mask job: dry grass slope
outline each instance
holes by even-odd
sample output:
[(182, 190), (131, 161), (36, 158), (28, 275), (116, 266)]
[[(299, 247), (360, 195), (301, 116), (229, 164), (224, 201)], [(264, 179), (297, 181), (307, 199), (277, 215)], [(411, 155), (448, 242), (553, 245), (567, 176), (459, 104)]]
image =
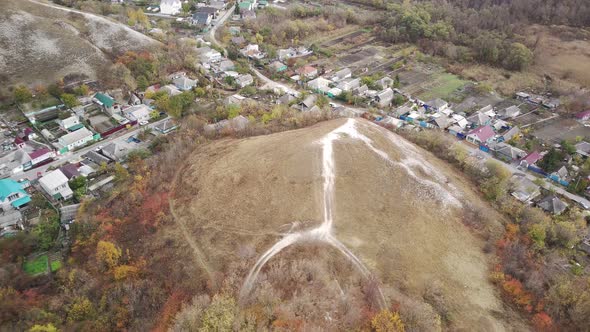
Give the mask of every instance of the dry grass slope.
[[(334, 235), (354, 253), (382, 283), (381, 289), (390, 302), (404, 299), (429, 317), (418, 319), (423, 330), (437, 329), (439, 322), (430, 313), (443, 311), (454, 329), (499, 331), (506, 330), (527, 330), (526, 326), (501, 301), (494, 286), (488, 280), (491, 257), (483, 253), (484, 241), (473, 234), (462, 223), (467, 207), (483, 208), (493, 221), (495, 215), (460, 176), (444, 163), (399, 137), (364, 120), (354, 120), (357, 131), (370, 139), (372, 147), (356, 137), (343, 133), (334, 144), (335, 180)], [(214, 270), (238, 276), (233, 282), (238, 288), (259, 256), (282, 237), (276, 234), (315, 227), (322, 222), (322, 146), (317, 141), (346, 122), (340, 118), (305, 129), (240, 140), (224, 140), (205, 145), (188, 159), (175, 196), (176, 213), (184, 219), (192, 237), (196, 239)], [(316, 265), (308, 270), (316, 282), (296, 285), (289, 284), (285, 302), (304, 303), (302, 298), (315, 298), (322, 309), (310, 318), (323, 321), (324, 315), (345, 319), (335, 304), (330, 307), (330, 302), (354, 297), (352, 283), (360, 277), (353, 265), (341, 254), (325, 244), (302, 242), (288, 248), (276, 255), (261, 272), (253, 301), (263, 301), (268, 295), (264, 290), (284, 272), (284, 279), (300, 266)], [(325, 286), (316, 295), (317, 282)]]
[(93, 78), (110, 63), (111, 56), (129, 50), (139, 50), (151, 48), (156, 45), (155, 41), (141, 34), (109, 20), (95, 15), (70, 12), (63, 8), (27, 0), (4, 0), (0, 13), (0, 77), (6, 86), (19, 83), (30, 84), (48, 84), (69, 74), (84, 74)]

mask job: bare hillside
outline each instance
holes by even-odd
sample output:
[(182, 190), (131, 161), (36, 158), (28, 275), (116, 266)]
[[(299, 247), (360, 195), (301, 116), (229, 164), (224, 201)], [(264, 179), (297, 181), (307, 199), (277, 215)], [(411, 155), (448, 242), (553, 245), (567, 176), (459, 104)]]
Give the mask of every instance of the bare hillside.
[[(300, 130), (241, 140), (225, 140), (206, 145), (185, 161), (172, 203), (174, 217), (195, 253), (195, 270), (205, 271), (219, 283), (219, 273), (225, 273), (224, 285), (238, 294), (247, 308), (266, 308), (282, 313), (289, 312), (305, 322), (303, 329), (319, 327), (329, 330), (357, 329), (353, 321), (361, 315), (368, 301), (377, 307), (387, 307), (399, 303), (410, 330), (435, 330), (446, 326), (452, 329), (498, 331), (527, 329), (501, 300), (495, 288), (489, 281), (490, 257), (482, 252), (484, 243), (464, 226), (462, 220), (475, 208), (495, 216), (461, 178), (446, 165), (398, 136), (365, 120), (340, 119)], [(491, 232), (498, 225), (490, 224)]]
[(45, 84), (70, 74), (84, 74), (93, 79), (99, 71), (109, 64), (110, 56), (129, 50), (147, 49), (156, 45), (155, 41), (127, 27), (95, 15), (71, 11), (69, 9), (48, 4), (26, 0), (3, 0), (0, 16), (0, 72), (5, 85), (20, 83), (29, 84)]

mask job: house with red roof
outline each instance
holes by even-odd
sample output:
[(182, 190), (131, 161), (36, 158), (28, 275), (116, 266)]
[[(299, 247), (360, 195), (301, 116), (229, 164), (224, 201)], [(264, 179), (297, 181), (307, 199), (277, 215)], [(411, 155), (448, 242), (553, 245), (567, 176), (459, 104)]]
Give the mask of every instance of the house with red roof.
[(31, 158), (31, 163), (33, 166), (48, 160), (49, 159), (54, 158), (56, 155), (55, 151), (51, 150), (47, 148), (42, 148), (29, 153), (29, 157)]
[(537, 151), (535, 151), (530, 153), (523, 158), (521, 160), (520, 165), (523, 167), (527, 168), (543, 158), (543, 155)]
[(575, 114), (575, 118), (582, 121), (586, 121), (590, 119), (590, 110), (588, 110)]
[(492, 127), (488, 125), (485, 125), (472, 130), (467, 134), (466, 139), (469, 142), (478, 145), (482, 144), (486, 144), (492, 141), (495, 136), (495, 133)]
[(297, 73), (301, 76), (305, 77), (309, 79), (316, 77), (318, 74), (318, 73), (317, 69), (309, 65), (304, 65), (296, 70)]

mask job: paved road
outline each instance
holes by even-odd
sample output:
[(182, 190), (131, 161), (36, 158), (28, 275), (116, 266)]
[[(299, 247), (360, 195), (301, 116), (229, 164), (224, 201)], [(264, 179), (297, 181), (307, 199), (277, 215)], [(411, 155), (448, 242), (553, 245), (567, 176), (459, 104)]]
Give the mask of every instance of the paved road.
[(130, 137), (137, 134), (146, 127), (154, 128), (154, 126), (169, 119), (166, 118), (142, 127), (135, 127), (135, 129), (124, 131), (118, 136), (111, 136), (88, 147), (61, 155), (59, 158), (52, 162), (37, 168), (32, 169), (25, 172), (18, 173), (11, 176), (12, 179), (17, 180), (25, 178), (31, 180), (36, 178), (38, 172), (45, 174), (49, 167), (54, 167), (79, 158), (84, 154), (95, 149), (99, 146), (105, 146), (114, 142), (120, 143), (125, 141)]
[(217, 40), (215, 36), (216, 31), (219, 27), (223, 25), (224, 23), (234, 12), (235, 5), (232, 5), (229, 9), (218, 18), (216, 22), (208, 33), (208, 38), (211, 43), (219, 47), (222, 46)]

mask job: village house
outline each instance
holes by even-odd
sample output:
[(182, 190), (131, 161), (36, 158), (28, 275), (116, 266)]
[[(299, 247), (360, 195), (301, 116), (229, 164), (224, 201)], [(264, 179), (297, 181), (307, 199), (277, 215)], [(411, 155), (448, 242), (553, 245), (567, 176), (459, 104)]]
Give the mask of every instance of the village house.
[(237, 46), (243, 46), (246, 42), (245, 38), (241, 36), (231, 37), (231, 43)]
[(322, 77), (317, 77), (317, 78), (308, 82), (307, 84), (310, 89), (318, 93), (327, 94), (330, 88), (329, 87), (330, 81)]
[(534, 151), (525, 156), (522, 160), (521, 158), (520, 166), (526, 168), (527, 168), (536, 164), (536, 162), (537, 162), (543, 158), (543, 155), (537, 151)]
[(202, 28), (209, 27), (211, 24), (213, 18), (213, 14), (206, 12), (196, 12), (191, 16), (190, 23), (191, 25), (196, 26)]
[(590, 143), (583, 141), (581, 142), (580, 142), (575, 145), (576, 151), (577, 154), (585, 158), (588, 158), (590, 155)]
[(297, 98), (292, 95), (288, 93), (285, 93), (284, 95), (280, 97), (277, 101), (277, 104), (289, 105), (294, 101), (297, 99)]
[(438, 116), (433, 118), (433, 121), (435, 125), (444, 130), (451, 126), (453, 123), (453, 119), (443, 114), (441, 114)]
[(59, 119), (56, 121), (62, 130), (67, 131), (73, 131), (77, 129), (75, 128), (79, 129), (80, 122), (78, 116), (74, 115), (71, 116), (64, 119)]
[(145, 122), (149, 121), (150, 117), (151, 110), (148, 106), (144, 105), (138, 105), (134, 106), (131, 106), (124, 110), (124, 115), (129, 121), (133, 122), (135, 121), (139, 123)]
[(34, 166), (49, 160), (56, 157), (56, 152), (48, 148), (42, 148), (33, 151), (29, 153), (29, 157), (31, 158), (31, 165)]
[(177, 123), (170, 119), (165, 120), (165, 121), (158, 124), (153, 127), (156, 131), (162, 134), (167, 134), (177, 129), (178, 127)]
[(253, 10), (246, 10), (241, 12), (241, 18), (246, 21), (252, 20), (256, 19), (256, 12)]
[(309, 65), (305, 65), (303, 66), (298, 68), (294, 71), (300, 76), (304, 78), (311, 79), (317, 76), (318, 76), (318, 70), (315, 68)]
[(9, 176), (23, 171), (26, 166), (31, 166), (31, 159), (28, 153), (20, 148), (15, 150), (8, 153), (0, 158), (0, 176)]
[(467, 118), (467, 120), (472, 127), (477, 127), (489, 125), (491, 122), (491, 117), (479, 111), (477, 112)]
[(492, 142), (490, 144), (490, 148), (497, 158), (505, 161), (510, 162), (521, 159), (527, 155), (526, 152), (503, 142), (498, 143)]
[(39, 183), (42, 189), (50, 196), (54, 199), (59, 200), (61, 199), (66, 200), (72, 197), (73, 193), (68, 184), (68, 178), (58, 169), (44, 175), (44, 176), (39, 179)]
[(286, 71), (288, 68), (287, 66), (279, 61), (273, 61), (269, 66), (271, 70), (271, 71), (279, 73), (280, 72)]
[(387, 76), (384, 77), (376, 81), (376, 85), (382, 89), (384, 89), (392, 87), (394, 80)]
[(97, 104), (102, 107), (104, 111), (110, 115), (120, 113), (121, 109), (119, 104), (117, 104), (113, 98), (106, 94), (100, 93), (96, 93), (93, 98), (93, 101)]
[(352, 72), (349, 68), (345, 68), (338, 71), (332, 76), (331, 80), (336, 83), (348, 78), (349, 78), (352, 76)]
[(427, 111), (434, 112), (440, 112), (448, 108), (448, 106), (449, 106), (447, 102), (439, 98), (432, 100), (425, 103), (424, 106), (425, 107)]
[(469, 142), (476, 145), (487, 144), (493, 140), (495, 133), (491, 126), (485, 125), (472, 130), (467, 134), (466, 139)]
[(306, 98), (299, 103), (300, 110), (304, 111), (308, 111), (315, 105), (317, 98), (315, 95), (308, 95)]
[(509, 141), (510, 140), (518, 135), (519, 135), (520, 131), (519, 127), (515, 126), (505, 132), (500, 135), (498, 139), (499, 142)]
[(240, 105), (248, 99), (248, 98), (238, 94), (234, 94), (225, 98), (224, 103), (226, 105)]
[(581, 112), (575, 114), (575, 118), (578, 120), (582, 121), (586, 121), (590, 119), (590, 110), (585, 111)]
[(254, 83), (254, 79), (253, 79), (252, 75), (248, 74), (243, 74), (245, 75), (241, 75), (236, 78), (235, 81), (238, 86), (242, 88), (246, 86), (251, 85)]
[(519, 115), (520, 115), (521, 111), (519, 107), (514, 105), (513, 105), (499, 112), (498, 111), (498, 116), (502, 119), (512, 119)]
[(249, 44), (244, 48), (240, 50), (240, 53), (244, 56), (253, 59), (261, 59), (265, 57), (265, 54), (259, 50), (259, 46), (256, 44)]
[(375, 102), (381, 107), (383, 107), (390, 106), (394, 96), (394, 92), (391, 88), (387, 88), (379, 92), (375, 98)]
[(228, 59), (224, 60), (219, 63), (219, 70), (223, 72), (235, 70), (235, 66), (234, 62)]
[(525, 174), (518, 173), (513, 175), (511, 179), (511, 183), (512, 189), (511, 195), (520, 201), (526, 204), (530, 204), (533, 200), (541, 194), (540, 187), (527, 178)]
[(110, 144), (101, 149), (102, 154), (106, 157), (116, 162), (121, 161), (125, 158), (126, 154), (126, 148), (122, 147), (122, 146), (115, 142), (114, 142)]
[(225, 10), (227, 5), (225, 1), (222, 1), (212, 0), (210, 1), (209, 2), (209, 7), (215, 8), (218, 12)]
[(337, 87), (343, 91), (350, 91), (354, 89), (356, 89), (360, 87), (360, 79), (358, 78), (346, 78), (341, 81), (337, 86)]
[(63, 148), (67, 148), (68, 151), (71, 151), (76, 148), (84, 145), (93, 140), (93, 133), (85, 127), (63, 136), (58, 139), (58, 144)]
[(301, 67), (297, 69), (296, 68), (296, 73), (300, 75), (302, 77), (309, 79), (311, 79), (317, 76), (319, 74), (318, 73), (317, 69), (309, 65), (305, 65)]
[(60, 171), (66, 176), (68, 180), (75, 178), (81, 175), (76, 165), (69, 163), (67, 163), (59, 168)]
[(194, 80), (189, 78), (185, 76), (181, 76), (173, 80), (173, 83), (179, 90), (184, 91), (192, 90), (197, 84), (197, 80)]
[(221, 53), (207, 46), (199, 48), (197, 48), (196, 51), (199, 57), (199, 60), (203, 63), (209, 63), (219, 61), (223, 58), (222, 57)]
[(547, 196), (537, 203), (537, 206), (545, 211), (554, 215), (559, 215), (567, 209), (568, 205), (557, 197), (555, 194)]
[(196, 13), (204, 13), (209, 14), (213, 17), (211, 18), (217, 18), (219, 11), (218, 9), (211, 6), (198, 6), (196, 10)]
[(0, 179), (0, 212), (4, 212), (9, 211), (20, 208), (31, 201), (30, 195), (26, 192), (21, 184), (11, 179)]

